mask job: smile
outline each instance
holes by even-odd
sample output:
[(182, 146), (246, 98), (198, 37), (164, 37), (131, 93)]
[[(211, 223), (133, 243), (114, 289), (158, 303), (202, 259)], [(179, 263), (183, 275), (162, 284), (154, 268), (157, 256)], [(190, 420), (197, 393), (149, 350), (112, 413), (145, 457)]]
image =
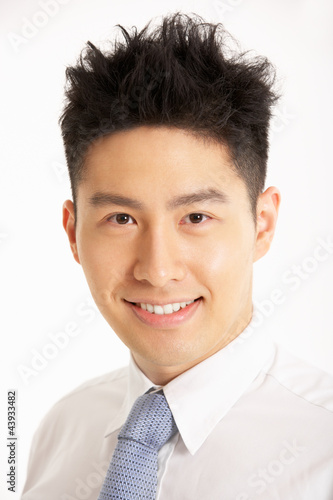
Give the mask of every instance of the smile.
[(125, 300), (125, 302), (137, 319), (149, 326), (155, 328), (174, 328), (181, 325), (193, 316), (201, 305), (203, 298), (202, 296), (194, 300), (164, 304), (153, 304), (142, 302), (130, 302)]

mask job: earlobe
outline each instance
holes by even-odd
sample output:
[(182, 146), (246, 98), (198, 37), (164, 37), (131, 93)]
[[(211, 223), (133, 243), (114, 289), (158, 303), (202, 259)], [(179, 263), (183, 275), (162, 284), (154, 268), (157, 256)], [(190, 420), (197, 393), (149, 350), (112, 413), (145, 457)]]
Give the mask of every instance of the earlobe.
[(257, 225), (254, 258), (254, 262), (258, 260), (266, 254), (269, 249), (274, 236), (281, 196), (279, 191), (276, 187), (272, 186), (259, 196), (257, 207)]
[(63, 205), (63, 226), (67, 234), (72, 252), (75, 260), (80, 264), (80, 262), (77, 247), (76, 237), (75, 220), (74, 205), (71, 200), (66, 200)]

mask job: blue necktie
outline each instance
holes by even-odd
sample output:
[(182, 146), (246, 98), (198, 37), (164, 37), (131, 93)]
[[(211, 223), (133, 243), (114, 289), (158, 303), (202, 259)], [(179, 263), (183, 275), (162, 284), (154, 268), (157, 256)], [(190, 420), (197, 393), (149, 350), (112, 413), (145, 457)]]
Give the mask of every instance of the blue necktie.
[(177, 428), (170, 409), (163, 392), (150, 393), (151, 389), (136, 400), (127, 419), (118, 436), (118, 442), (113, 454), (98, 500), (155, 500), (157, 487), (158, 451), (176, 432)]

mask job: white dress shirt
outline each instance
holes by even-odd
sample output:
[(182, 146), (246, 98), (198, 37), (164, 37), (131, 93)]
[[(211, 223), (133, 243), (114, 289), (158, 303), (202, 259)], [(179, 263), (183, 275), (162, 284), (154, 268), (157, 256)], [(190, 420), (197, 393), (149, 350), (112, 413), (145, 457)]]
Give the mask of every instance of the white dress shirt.
[[(242, 334), (223, 349), (165, 385), (164, 392), (175, 419), (179, 431), (159, 451), (159, 462), (157, 500), (333, 500), (333, 377), (289, 354), (271, 341), (265, 327), (255, 328), (254, 317)], [(22, 500), (97, 500), (117, 439), (117, 435), (137, 397), (155, 385), (139, 370), (131, 356), (129, 366), (87, 382), (60, 400), (45, 417), (36, 433), (32, 444), (27, 477)]]

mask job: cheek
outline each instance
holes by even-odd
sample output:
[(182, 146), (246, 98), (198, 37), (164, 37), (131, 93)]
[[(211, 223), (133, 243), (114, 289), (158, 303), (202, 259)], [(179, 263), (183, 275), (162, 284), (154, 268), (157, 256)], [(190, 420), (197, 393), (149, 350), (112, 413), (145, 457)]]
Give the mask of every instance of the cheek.
[(124, 248), (119, 248), (119, 245), (113, 245), (111, 241), (103, 238), (99, 239), (88, 233), (82, 234), (79, 240), (78, 245), (81, 264), (87, 280), (91, 292), (98, 306), (102, 308), (108, 306), (113, 300), (118, 288), (125, 282), (128, 271), (128, 257)]
[(196, 269), (204, 283), (210, 288), (212, 293), (218, 293), (229, 294), (244, 287), (247, 289), (252, 275), (252, 254), (251, 237), (249, 234), (245, 235), (240, 231), (236, 236), (234, 231), (230, 231), (229, 233), (217, 234), (206, 243), (204, 248), (200, 249), (200, 256), (197, 254)]

